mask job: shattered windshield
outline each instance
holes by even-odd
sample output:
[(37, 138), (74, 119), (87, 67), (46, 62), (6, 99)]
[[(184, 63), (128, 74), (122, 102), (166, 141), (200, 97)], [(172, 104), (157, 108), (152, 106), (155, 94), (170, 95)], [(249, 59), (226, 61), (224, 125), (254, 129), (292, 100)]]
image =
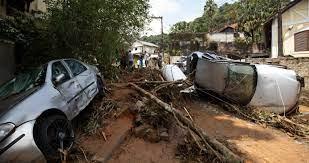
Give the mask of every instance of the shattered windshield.
[(257, 78), (255, 70), (251, 65), (247, 65), (231, 64), (230, 66), (229, 64), (228, 75), (228, 83), (225, 89), (224, 94), (231, 99), (238, 103), (245, 105), (249, 103), (255, 91), (256, 83)]
[(45, 81), (46, 71), (46, 67), (44, 66), (42, 67), (31, 69), (26, 70), (19, 73), (11, 80), (4, 84), (0, 86), (0, 100), (2, 100), (13, 95), (21, 93), (26, 91), (30, 89), (40, 85), (44, 83)]

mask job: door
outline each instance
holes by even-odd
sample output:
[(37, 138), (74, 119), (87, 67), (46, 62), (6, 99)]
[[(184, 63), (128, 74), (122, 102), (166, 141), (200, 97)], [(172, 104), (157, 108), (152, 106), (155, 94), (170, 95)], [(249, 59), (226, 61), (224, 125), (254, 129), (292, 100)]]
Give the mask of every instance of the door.
[(97, 91), (97, 81), (96, 74), (95, 74), (84, 65), (78, 61), (68, 59), (70, 60), (65, 60), (65, 62), (70, 69), (73, 75), (77, 80), (81, 86), (84, 92), (88, 99), (88, 104), (92, 98), (96, 95)]
[(82, 89), (77, 80), (70, 75), (69, 72), (62, 63), (63, 62), (58, 61), (52, 64), (52, 80), (54, 79), (61, 74), (64, 74), (64, 78), (61, 81), (61, 82), (54, 86), (59, 91), (66, 101), (68, 105), (68, 111), (65, 111), (74, 117), (79, 113), (79, 109), (83, 104), (81, 99), (80, 101), (82, 90)]

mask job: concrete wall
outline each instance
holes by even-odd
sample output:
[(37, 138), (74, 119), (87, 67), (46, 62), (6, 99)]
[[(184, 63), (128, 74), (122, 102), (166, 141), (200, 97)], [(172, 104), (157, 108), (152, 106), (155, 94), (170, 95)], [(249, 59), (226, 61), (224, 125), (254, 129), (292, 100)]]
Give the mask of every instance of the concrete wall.
[[(294, 41), (294, 34), (304, 30), (309, 30), (309, 0), (303, 0), (282, 14), (282, 28), (283, 46), (283, 50), (284, 56), (303, 57), (309, 57), (309, 51), (297, 52), (295, 52)], [(272, 25), (272, 58), (277, 58), (278, 56), (278, 23), (277, 19), (274, 19)]]
[[(235, 40), (234, 33), (224, 33), (220, 32), (222, 33), (215, 33), (207, 34), (208, 42), (224, 42), (228, 43), (236, 41)], [(239, 37), (244, 38), (244, 34), (243, 33), (239, 33)]]
[(47, 11), (47, 7), (45, 2), (44, 1), (46, 0), (34, 0), (30, 5), (30, 13), (31, 11), (35, 11), (46, 12)]
[(271, 48), (271, 58), (278, 58), (278, 20), (277, 18), (273, 20), (272, 25), (272, 33)]
[(246, 62), (255, 63), (265, 64), (267, 63), (278, 64), (286, 66), (290, 69), (294, 70), (299, 75), (305, 78), (305, 90), (309, 90), (309, 58), (297, 58), (289, 57), (285, 57), (283, 58), (274, 58), (276, 59), (270, 58), (256, 58), (246, 59)]
[(283, 33), (283, 47), (284, 55), (291, 55), (295, 57), (309, 57), (309, 51), (297, 52), (295, 52), (294, 45), (294, 34), (303, 30), (309, 30), (309, 0), (303, 0), (290, 9), (283, 13), (282, 17), (282, 21), (283, 27), (282, 25)]
[(6, 41), (0, 40), (0, 85), (14, 77), (13, 76), (15, 71), (15, 65), (14, 48), (14, 43)]
[(181, 57), (182, 56), (170, 56), (170, 64), (176, 63)]

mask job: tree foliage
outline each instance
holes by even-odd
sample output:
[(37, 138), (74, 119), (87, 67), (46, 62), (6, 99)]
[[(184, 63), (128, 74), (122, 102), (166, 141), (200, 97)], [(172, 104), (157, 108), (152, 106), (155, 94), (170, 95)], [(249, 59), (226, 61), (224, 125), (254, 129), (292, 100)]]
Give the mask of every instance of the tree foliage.
[(16, 41), (16, 39), (25, 40), (23, 55), (26, 58), (22, 59), (28, 63), (36, 63), (40, 64), (48, 60), (57, 58), (72, 57), (91, 63), (97, 62), (105, 68), (113, 62), (117, 56), (119, 51), (135, 39), (143, 28), (145, 22), (148, 18), (149, 4), (148, 0), (58, 0), (48, 0), (47, 2), (48, 9), (46, 14), (39, 18), (29, 17), (28, 15), (18, 16), (20, 13), (11, 20), (0, 21), (1, 29), (5, 26), (6, 31), (1, 31), (1, 37), (5, 38), (14, 37), (10, 40)]
[(224, 4), (218, 8), (218, 7), (213, 0), (206, 0), (204, 8), (204, 14), (200, 17), (191, 22), (180, 22), (175, 24), (171, 29), (171, 33), (192, 32), (210, 32), (223, 27), (230, 24), (238, 23), (239, 29), (237, 30), (244, 32), (246, 37), (246, 42), (251, 43), (258, 42), (262, 40), (262, 31), (264, 23), (268, 18), (280, 9), (290, 2), (290, 0), (243, 0), (237, 1), (231, 4), (227, 3)]
[(265, 0), (241, 0), (239, 4), (238, 13), (238, 22), (240, 26), (240, 30), (241, 30), (246, 33), (247, 39), (251, 42), (258, 42), (261, 40), (261, 36), (262, 28), (264, 24), (267, 19), (268, 18), (288, 3), (291, 1), (287, 0), (271, 0), (273, 1)]
[(195, 19), (194, 21), (190, 22), (179, 22), (172, 26), (171, 31), (172, 33), (191, 32), (209, 32), (222, 27), (225, 25), (236, 22), (237, 16), (236, 10), (234, 9), (237, 9), (237, 3), (231, 4), (226, 3), (220, 7), (218, 8), (217, 4), (212, 0), (206, 0), (206, 2), (204, 8), (204, 12), (202, 16)]

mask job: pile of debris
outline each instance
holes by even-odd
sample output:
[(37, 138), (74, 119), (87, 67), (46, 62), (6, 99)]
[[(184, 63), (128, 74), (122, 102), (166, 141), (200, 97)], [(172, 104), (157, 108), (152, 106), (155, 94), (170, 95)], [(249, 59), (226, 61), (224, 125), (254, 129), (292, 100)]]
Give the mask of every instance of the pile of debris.
[[(152, 118), (155, 116), (161, 115), (165, 115), (163, 121), (166, 117), (168, 123), (172, 122), (177, 123), (178, 126), (182, 128), (186, 131), (196, 136), (196, 144), (199, 144), (200, 149), (208, 153), (217, 160), (221, 162), (241, 162), (243, 161), (240, 157), (214, 138), (211, 137), (200, 128), (194, 124), (194, 122), (188, 118), (180, 111), (176, 109), (171, 105), (164, 102), (149, 92), (138, 86), (136, 84), (130, 83), (130, 86), (137, 90), (143, 95), (159, 106), (158, 112), (159, 110), (160, 114), (159, 114), (151, 110), (150, 115), (153, 114), (148, 120), (163, 120), (160, 118)], [(161, 125), (157, 121), (150, 121), (150, 123), (155, 126), (151, 126), (155, 128)], [(142, 132), (144, 130), (142, 126), (141, 128)], [(151, 122), (156, 122), (152, 124)], [(150, 114), (145, 114), (148, 115)], [(144, 116), (147, 117), (149, 116)]]
[(173, 119), (169, 113), (161, 110), (159, 105), (153, 102), (146, 99), (143, 100), (145, 101), (138, 101), (134, 110), (133, 110), (136, 115), (135, 121), (134, 124), (135, 128), (134, 129), (134, 135), (139, 138), (142, 138), (146, 140), (151, 142), (156, 143), (160, 141), (169, 141), (170, 135), (169, 137), (169, 133), (173, 131), (170, 129), (175, 129), (175, 123), (170, 119)]

